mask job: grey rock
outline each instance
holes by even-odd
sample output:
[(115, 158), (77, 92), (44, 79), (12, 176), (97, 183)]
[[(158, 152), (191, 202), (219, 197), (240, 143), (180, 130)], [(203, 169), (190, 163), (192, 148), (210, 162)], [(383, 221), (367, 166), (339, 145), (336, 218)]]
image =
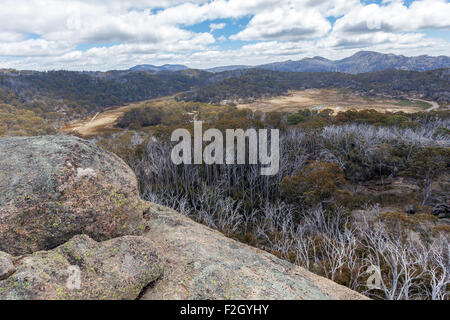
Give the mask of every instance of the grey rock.
[(7, 279), (0, 282), (0, 300), (71, 300), (136, 299), (145, 286), (159, 278), (163, 271), (163, 263), (158, 257), (150, 242), (143, 237), (129, 236), (121, 237), (101, 243), (95, 241), (85, 235), (78, 235), (66, 243), (50, 251), (40, 251), (17, 259), (17, 271)]
[(4, 252), (0, 252), (0, 280), (2, 280), (6, 279), (12, 275), (16, 270), (12, 261), (12, 257), (8, 254)]
[(433, 209), (433, 215), (437, 216), (441, 219), (450, 218), (450, 205), (446, 204), (437, 204)]
[(51, 249), (67, 241), (77, 234), (87, 234), (98, 242), (125, 235), (140, 235), (143, 230), (143, 208), (139, 195), (136, 177), (130, 168), (118, 157), (97, 147), (94, 143), (70, 136), (43, 136), (39, 137), (20, 137), (0, 139), (0, 250), (16, 255)]
[(414, 215), (417, 211), (416, 207), (413, 205), (406, 205), (404, 209), (407, 214)]
[(367, 299), (365, 296), (276, 257), (266, 252), (235, 241), (174, 211), (154, 204), (150, 204), (148, 219), (150, 230), (147, 236), (152, 242), (166, 262), (164, 275), (145, 292), (141, 299), (156, 300), (165, 299), (170, 300), (175, 299), (209, 299), (214, 300), (218, 299), (247, 300), (260, 299), (265, 300), (302, 299)]

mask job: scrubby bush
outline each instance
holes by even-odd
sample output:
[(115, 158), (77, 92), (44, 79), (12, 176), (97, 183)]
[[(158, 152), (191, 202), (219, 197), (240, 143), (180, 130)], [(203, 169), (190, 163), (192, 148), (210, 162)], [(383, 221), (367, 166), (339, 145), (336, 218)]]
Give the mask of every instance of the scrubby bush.
[(280, 185), (283, 197), (290, 202), (301, 202), (311, 206), (318, 205), (325, 201), (332, 201), (335, 194), (338, 190), (345, 182), (344, 171), (335, 163), (321, 162), (313, 161), (313, 162), (299, 169), (293, 177), (288, 176), (283, 179)]

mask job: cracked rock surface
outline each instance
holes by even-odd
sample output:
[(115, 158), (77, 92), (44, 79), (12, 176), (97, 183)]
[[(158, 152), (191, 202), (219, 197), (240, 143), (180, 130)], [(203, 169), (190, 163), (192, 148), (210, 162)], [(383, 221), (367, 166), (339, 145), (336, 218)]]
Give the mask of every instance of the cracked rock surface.
[(163, 271), (163, 265), (152, 246), (151, 242), (143, 237), (131, 236), (126, 236), (99, 243), (84, 235), (78, 235), (59, 247), (49, 251), (40, 251), (33, 254), (15, 258), (16, 272), (0, 282), (0, 300), (10, 299), (15, 300), (53, 300), (57, 299), (96, 300), (136, 299), (145, 286), (159, 278)]

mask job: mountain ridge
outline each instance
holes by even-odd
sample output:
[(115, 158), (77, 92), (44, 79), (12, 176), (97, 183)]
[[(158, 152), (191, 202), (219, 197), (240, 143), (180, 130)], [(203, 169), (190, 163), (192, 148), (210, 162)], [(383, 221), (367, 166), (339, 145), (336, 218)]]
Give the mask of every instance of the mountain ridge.
[[(446, 56), (432, 56), (424, 55), (409, 57), (403, 55), (387, 54), (369, 51), (360, 51), (349, 57), (338, 60), (331, 60), (318, 56), (311, 58), (305, 58), (297, 61), (289, 60), (253, 66), (241, 66), (241, 69), (251, 69), (249, 68), (286, 72), (337, 72), (355, 74), (394, 69), (408, 71), (427, 71), (450, 67), (450, 57)], [(205, 70), (212, 72), (232, 71), (237, 69), (236, 66), (223, 66)]]
[(158, 72), (167, 71), (180, 71), (189, 69), (187, 66), (179, 64), (166, 64), (161, 66), (157, 66), (149, 64), (140, 64), (142, 65), (137, 65), (129, 69), (131, 71), (150, 71), (158, 73)]

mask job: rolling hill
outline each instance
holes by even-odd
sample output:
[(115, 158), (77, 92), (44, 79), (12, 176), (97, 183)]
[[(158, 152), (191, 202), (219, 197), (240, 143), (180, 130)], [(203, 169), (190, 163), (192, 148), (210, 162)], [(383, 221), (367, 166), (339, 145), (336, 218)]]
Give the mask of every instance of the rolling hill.
[(337, 72), (355, 74), (379, 71), (391, 69), (410, 71), (426, 71), (450, 67), (450, 57), (446, 56), (433, 57), (425, 55), (414, 57), (408, 57), (401, 55), (388, 54), (366, 51), (360, 51), (352, 56), (341, 60), (331, 60), (318, 56), (295, 61), (290, 60), (286, 61), (260, 65), (252, 67), (250, 66), (227, 66), (209, 69), (206, 71), (215, 72), (230, 71), (238, 69), (246, 69), (253, 68), (285, 72)]

